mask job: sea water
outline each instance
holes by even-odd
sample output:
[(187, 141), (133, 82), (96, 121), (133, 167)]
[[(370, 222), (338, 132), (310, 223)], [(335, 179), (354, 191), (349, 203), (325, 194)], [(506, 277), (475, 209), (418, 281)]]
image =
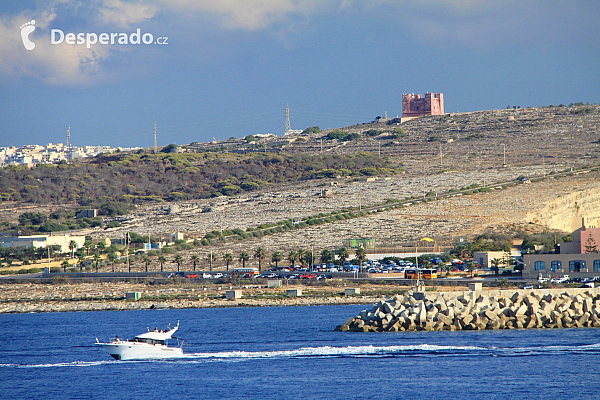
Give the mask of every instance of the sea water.
[[(334, 332), (334, 328), (367, 306), (299, 307), (157, 310), (0, 315), (2, 338), (0, 342), (0, 399), (7, 399), (304, 399), (413, 399), (452, 398), (521, 399), (600, 398), (600, 330), (593, 328), (542, 330), (366, 333)], [(101, 347), (94, 344), (98, 337), (102, 342), (114, 337), (129, 338), (155, 327), (164, 328), (168, 323), (175, 324), (180, 320), (180, 329), (175, 335), (186, 339), (183, 358), (168, 360), (116, 361)]]

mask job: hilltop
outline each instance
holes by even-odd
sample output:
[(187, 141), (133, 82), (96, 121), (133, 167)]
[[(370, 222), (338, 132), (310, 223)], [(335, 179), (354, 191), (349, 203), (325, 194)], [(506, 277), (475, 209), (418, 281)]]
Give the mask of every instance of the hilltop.
[[(56, 221), (90, 237), (119, 236), (127, 230), (159, 238), (178, 231), (204, 244), (184, 251), (185, 260), (194, 255), (234, 253), (265, 247), (268, 251), (313, 248), (315, 252), (340, 247), (345, 237), (374, 237), (377, 244), (389, 247), (412, 245), (422, 237), (431, 237), (441, 244), (450, 244), (455, 236), (471, 236), (491, 231), (500, 233), (539, 232), (549, 229), (569, 231), (563, 220), (577, 212), (591, 219), (598, 218), (598, 170), (599, 106), (581, 105), (569, 107), (555, 107), (497, 110), (424, 117), (400, 124), (398, 119), (383, 120), (330, 130), (309, 129), (291, 137), (276, 137), (233, 139), (215, 143), (194, 143), (184, 146), (168, 146), (165, 153), (114, 154), (102, 155), (81, 164), (38, 167), (34, 169), (7, 168), (0, 173), (3, 201), (0, 216), (6, 227), (26, 228), (17, 218), (25, 212), (49, 215), (63, 209)], [(66, 217), (83, 207), (97, 206), (108, 216), (124, 213), (128, 216), (108, 227), (104, 225), (82, 227)], [(35, 201), (34, 193), (42, 194), (42, 201)], [(561, 214), (560, 220), (551, 218), (553, 214)]]

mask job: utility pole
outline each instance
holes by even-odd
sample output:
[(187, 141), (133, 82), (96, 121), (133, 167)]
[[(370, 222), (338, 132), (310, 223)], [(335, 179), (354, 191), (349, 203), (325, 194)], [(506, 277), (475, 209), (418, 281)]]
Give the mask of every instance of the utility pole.
[(443, 157), (442, 146), (441, 142), (439, 146), (440, 160), (440, 167), (444, 166), (443, 165)]
[(70, 139), (71, 135), (70, 130), (70, 126), (69, 126), (67, 131), (66, 132), (66, 146), (67, 158), (70, 159), (71, 157), (71, 144)]
[(157, 154), (157, 134), (156, 121), (154, 121), (154, 154)]

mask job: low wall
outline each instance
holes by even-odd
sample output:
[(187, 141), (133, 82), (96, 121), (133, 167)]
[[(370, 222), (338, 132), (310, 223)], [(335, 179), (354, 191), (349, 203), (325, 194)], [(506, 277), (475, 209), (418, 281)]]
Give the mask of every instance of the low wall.
[(349, 319), (342, 325), (338, 326), (335, 330), (365, 332), (441, 330), (473, 330), (496, 329), (543, 328), (600, 327), (600, 288), (566, 288), (561, 289), (511, 290), (468, 291), (462, 292), (427, 292), (424, 300), (416, 300), (410, 290), (404, 297), (399, 295), (377, 302), (371, 310), (362, 310), (358, 316)]

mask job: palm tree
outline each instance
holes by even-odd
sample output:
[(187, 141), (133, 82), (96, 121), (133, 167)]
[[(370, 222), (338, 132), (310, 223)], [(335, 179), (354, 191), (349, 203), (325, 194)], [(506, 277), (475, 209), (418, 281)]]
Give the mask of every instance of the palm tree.
[(265, 258), (265, 249), (261, 247), (258, 247), (255, 252), (254, 255), (255, 258), (258, 259), (259, 265), (259, 274), (262, 270), (261, 265), (262, 260)]
[(290, 265), (294, 265), (296, 260), (297, 260), (298, 256), (297, 252), (292, 250), (288, 253), (287, 259), (289, 260), (290, 264)]
[(71, 258), (74, 258), (74, 252), (78, 247), (78, 245), (76, 241), (72, 240), (69, 243), (68, 247), (71, 252)]
[(322, 251), (320, 258), (321, 263), (324, 264), (330, 263), (334, 258), (334, 255), (332, 251), (326, 249)]
[(472, 261), (471, 261), (467, 263), (467, 266), (470, 272), (471, 278), (472, 278), (474, 274), (474, 270), (476, 266), (474, 262)]
[(166, 258), (162, 255), (158, 257), (158, 261), (160, 264), (161, 268), (161, 272), (163, 272), (163, 268), (165, 261), (166, 263)]
[(150, 258), (146, 255), (144, 255), (142, 259), (145, 264), (145, 272), (148, 272), (148, 266), (150, 262)]
[(313, 257), (313, 255), (311, 251), (310, 251), (307, 250), (302, 252), (302, 259), (303, 263), (306, 263), (312, 270), (312, 265), (314, 260)]
[(278, 262), (281, 261), (282, 257), (282, 254), (278, 251), (276, 251), (272, 253), (272, 258), (271, 260), (275, 263), (275, 267), (277, 270), (278, 266)]
[(305, 250), (301, 249), (297, 250), (296, 252), (298, 260), (303, 268), (304, 266), (304, 258)]
[(100, 255), (96, 252), (93, 256), (93, 260), (95, 263), (96, 269), (96, 273), (98, 273), (98, 265), (101, 260), (101, 259)]
[(66, 271), (67, 267), (70, 267), (69, 261), (65, 260), (61, 263), (62, 268), (63, 266), (63, 270), (66, 274)]
[(239, 261), (241, 261), (243, 265), (243, 268), (245, 268), (245, 263), (248, 259), (249, 261), (249, 256), (247, 252), (242, 252), (239, 257)]
[(80, 269), (80, 273), (82, 272), (83, 268), (83, 264), (85, 261), (85, 256), (81, 255), (82, 256), (78, 257), (78, 261)]
[(502, 260), (498, 258), (494, 258), (489, 262), (492, 264), (492, 268), (495, 272), (496, 277), (498, 274), (499, 276), (499, 267), (502, 262)]
[(213, 269), (213, 265), (216, 257), (211, 251), (207, 256), (208, 264), (209, 262), (209, 268), (211, 272)]
[(196, 266), (199, 259), (199, 256), (197, 255), (193, 255), (191, 256), (191, 260), (193, 263), (193, 271), (196, 271)]
[(366, 259), (366, 251), (364, 247), (359, 247), (356, 249), (355, 256), (356, 258), (359, 263), (359, 266), (361, 270), (362, 268), (362, 264)]
[(86, 255), (90, 255), (89, 254), (90, 249), (94, 247), (94, 245), (92, 241), (90, 240), (86, 240), (84, 244), (85, 249), (86, 251)]
[(108, 258), (112, 266), (112, 271), (114, 274), (115, 270), (115, 266), (114, 265), (117, 258), (116, 254), (113, 252), (108, 255)]
[(468, 259), (473, 257), (473, 245), (469, 243), (467, 244), (461, 244), (455, 245), (453, 249), (450, 250), (450, 254), (454, 254), (459, 258), (464, 259)]
[(182, 257), (180, 254), (177, 254), (174, 259), (177, 264), (177, 270), (179, 273), (180, 269), (180, 266), (183, 258)]
[(342, 247), (338, 250), (337, 254), (340, 261), (340, 265), (343, 265), (345, 262), (349, 257), (349, 253), (346, 247)]
[(223, 259), (226, 263), (226, 268), (228, 272), (229, 270), (229, 265), (233, 258), (231, 253), (226, 253), (223, 257)]

